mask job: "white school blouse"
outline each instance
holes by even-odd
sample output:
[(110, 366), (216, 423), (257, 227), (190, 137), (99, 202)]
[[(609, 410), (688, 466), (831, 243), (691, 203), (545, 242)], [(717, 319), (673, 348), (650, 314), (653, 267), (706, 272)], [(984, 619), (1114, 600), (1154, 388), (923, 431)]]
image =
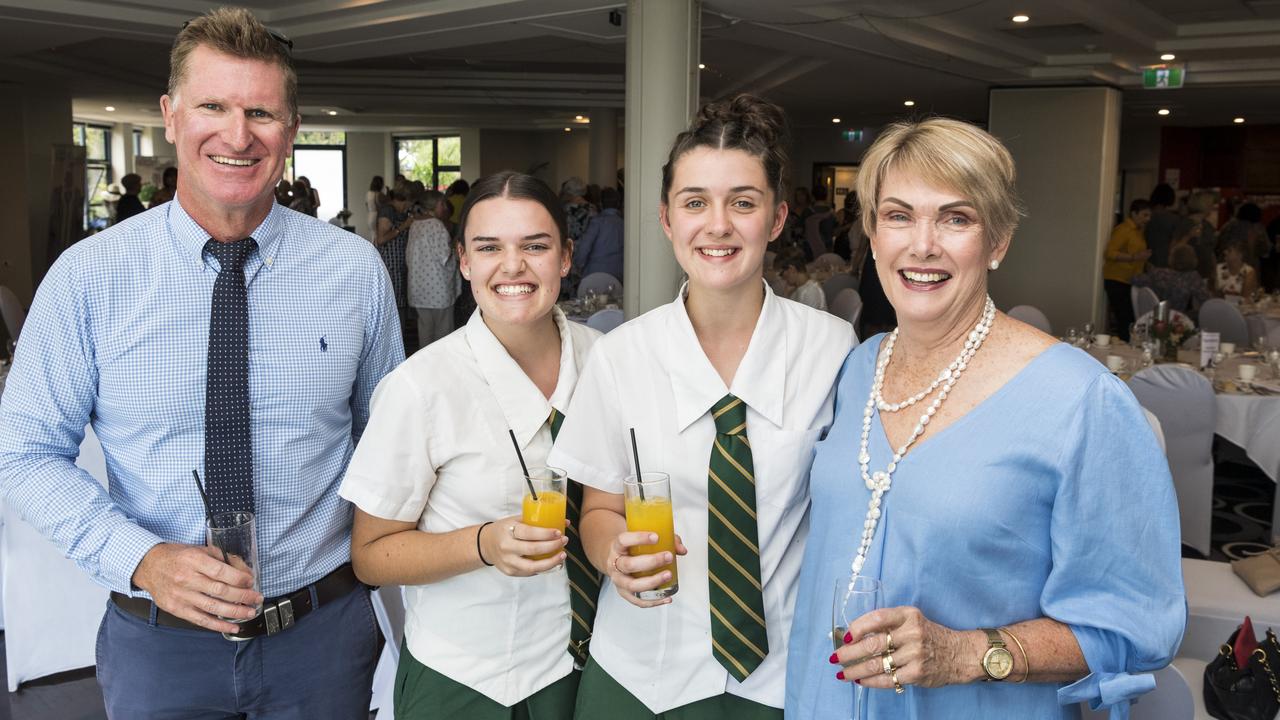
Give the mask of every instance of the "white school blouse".
[[(513, 429), (528, 466), (545, 465), (552, 441), (547, 420), (553, 407), (566, 411), (590, 347), (600, 333), (568, 320), (557, 307), (554, 312), (561, 339), (561, 361), (557, 386), (549, 402), (516, 363), (475, 311), (466, 326), (414, 354), (381, 381), (373, 397), (370, 421), (353, 455), (339, 493), (369, 515), (405, 522), (416, 521), (418, 529), (437, 534), (520, 513), (524, 490), (523, 474), (507, 431)], [(490, 566), (429, 584), (405, 587), (406, 612), (405, 637), (409, 651), (420, 663), (509, 707), (572, 672), (574, 661), (568, 652), (570, 617), (567, 573), (559, 571), (526, 578), (511, 577)]]
[[(778, 297), (766, 286), (762, 311), (731, 388), (727, 388), (701, 349), (681, 297), (615, 329), (597, 343), (578, 385), (549, 461), (582, 483), (612, 493), (622, 493), (624, 478), (634, 472), (628, 429), (635, 428), (642, 470), (667, 472), (671, 477), (675, 526), (689, 553), (677, 559), (679, 590), (670, 605), (641, 609), (622, 599), (607, 580), (602, 590), (590, 650), (597, 663), (655, 714), (726, 692), (772, 707), (783, 708), (787, 645), (807, 525), (808, 473), (815, 443), (832, 422), (834, 380), (855, 339), (850, 325), (839, 318)], [(742, 684), (731, 677), (712, 655), (707, 572), (707, 471), (716, 428), (708, 410), (729, 391), (747, 403), (747, 433), (753, 450), (764, 606), (769, 646), (768, 656)]]

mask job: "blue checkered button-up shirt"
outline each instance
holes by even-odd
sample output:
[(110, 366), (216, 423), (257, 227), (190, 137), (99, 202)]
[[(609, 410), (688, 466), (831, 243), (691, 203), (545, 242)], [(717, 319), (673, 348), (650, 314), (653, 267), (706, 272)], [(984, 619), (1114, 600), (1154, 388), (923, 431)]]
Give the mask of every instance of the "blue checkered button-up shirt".
[[(218, 261), (203, 249), (210, 236), (174, 200), (76, 244), (58, 259), (38, 289), (0, 405), (0, 495), (98, 582), (114, 591), (145, 596), (131, 587), (131, 576), (148, 549), (161, 542), (205, 544), (203, 506), (190, 471), (203, 470), (206, 366), (211, 297)], [(262, 592), (270, 598), (312, 583), (349, 559), (351, 509), (336, 493), (354, 446), (368, 419), (370, 397), (379, 380), (404, 359), (397, 314), (387, 274), (374, 248), (366, 241), (312, 218), (276, 205), (252, 235), (259, 245), (245, 264), (249, 315), (249, 372), (254, 479)], [(87, 424), (91, 422), (105, 452), (110, 492), (73, 464)]]

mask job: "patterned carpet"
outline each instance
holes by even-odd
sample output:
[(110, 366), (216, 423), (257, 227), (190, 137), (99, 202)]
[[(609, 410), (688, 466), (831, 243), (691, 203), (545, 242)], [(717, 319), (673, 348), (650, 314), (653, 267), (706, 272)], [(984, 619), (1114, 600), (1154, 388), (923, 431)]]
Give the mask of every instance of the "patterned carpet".
[[(1215, 466), (1214, 507), (1211, 534), (1211, 560), (1228, 561), (1256, 554), (1269, 548), (1272, 510), (1276, 485), (1255, 466), (1219, 461)], [(1184, 556), (1196, 557), (1200, 554), (1184, 546)]]

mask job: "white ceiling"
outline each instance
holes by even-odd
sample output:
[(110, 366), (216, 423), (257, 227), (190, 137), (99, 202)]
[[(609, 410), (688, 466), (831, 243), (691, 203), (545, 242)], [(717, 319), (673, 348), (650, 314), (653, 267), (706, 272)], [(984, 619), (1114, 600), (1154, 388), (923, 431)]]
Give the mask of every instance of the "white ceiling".
[[(946, 114), (985, 121), (988, 88), (1056, 84), (1107, 84), (1123, 89), (1127, 125), (1223, 125), (1242, 114), (1251, 123), (1280, 123), (1280, 0), (933, 0), (797, 2), (770, 0), (703, 0), (702, 94), (709, 97), (742, 90), (757, 91), (785, 105), (798, 128), (828, 126), (834, 114), (852, 126), (872, 126), (909, 112)], [(609, 10), (626, 8), (621, 0), (252, 0), (248, 3), (265, 22), (294, 39), (306, 122), (395, 129), (463, 127), (555, 127), (595, 106), (621, 107), (624, 99), (625, 28), (609, 24)], [(180, 24), (211, 4), (189, 0), (0, 0), (0, 80), (63, 81), (72, 87), (77, 113), (155, 124), (155, 104), (167, 78), (167, 48)], [(1183, 90), (1143, 91), (1138, 68), (1158, 62), (1161, 52), (1175, 52), (1188, 73)], [(1031, 22), (1018, 26), (1009, 18), (1018, 12), (1031, 15)], [(1166, 119), (1154, 114), (1161, 106), (1173, 110)], [(115, 115), (99, 110), (108, 103), (120, 108)], [(336, 119), (321, 110), (338, 109)]]

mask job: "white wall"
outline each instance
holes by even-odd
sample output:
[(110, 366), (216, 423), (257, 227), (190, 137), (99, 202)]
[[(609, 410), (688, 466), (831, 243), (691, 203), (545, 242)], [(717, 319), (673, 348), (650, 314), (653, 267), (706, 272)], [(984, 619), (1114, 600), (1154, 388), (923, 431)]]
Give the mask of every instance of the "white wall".
[(1005, 310), (1017, 304), (1032, 304), (1044, 311), (1057, 334), (1065, 333), (1066, 328), (1103, 319), (1101, 267), (1103, 249), (1109, 236), (1118, 167), (1121, 94), (1113, 88), (1071, 88), (996, 89), (990, 92), (990, 131), (1007, 145), (1017, 165), (1017, 187), (1028, 213), (1015, 234), (1009, 254), (999, 270), (991, 274), (990, 292), (998, 307)]
[(477, 128), (465, 128), (459, 131), (461, 147), (461, 175), (469, 184), (481, 176), (481, 156), (484, 149), (481, 143), (481, 131)]
[(374, 175), (381, 175), (389, 184), (394, 177), (394, 172), (388, 172), (391, 165), (389, 145), (389, 134), (382, 132), (346, 132), (347, 190), (346, 207), (353, 213), (349, 221), (356, 229), (356, 233), (369, 238), (371, 229), (367, 217), (365, 196)]

